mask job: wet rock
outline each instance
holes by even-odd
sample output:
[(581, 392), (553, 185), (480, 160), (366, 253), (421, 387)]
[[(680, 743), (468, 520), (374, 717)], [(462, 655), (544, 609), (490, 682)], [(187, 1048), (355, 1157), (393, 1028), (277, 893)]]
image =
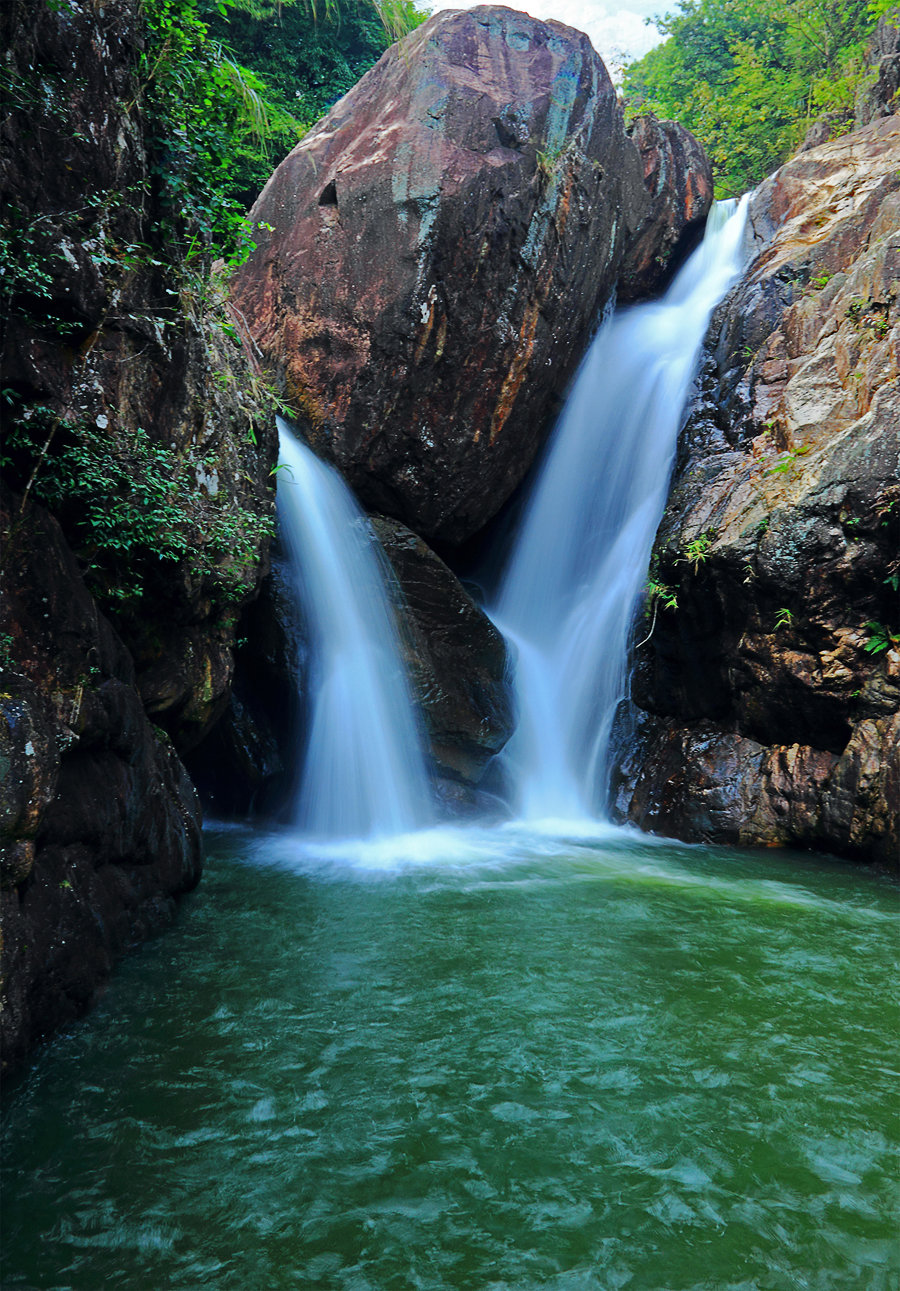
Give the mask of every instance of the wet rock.
[(612, 785), (613, 811), (648, 831), (685, 840), (763, 846), (785, 843), (832, 851), (852, 858), (897, 868), (897, 835), (900, 828), (900, 718), (896, 715), (878, 722), (861, 722), (841, 755), (801, 745), (765, 745), (729, 730), (698, 724), (687, 726), (639, 713), (637, 721), (627, 721), (627, 750), (617, 763)]
[(202, 861), (199, 809), (195, 793), (170, 742), (150, 725), (145, 715), (127, 650), (86, 590), (76, 562), (53, 518), (32, 504), (26, 507), (3, 491), (4, 596), (0, 613), (0, 636), (5, 644), (0, 684), (0, 856), (0, 902), (3, 926), (0, 1025), (4, 1065), (15, 1065), (33, 1043), (80, 1015), (101, 989), (117, 956), (171, 916), (174, 898), (197, 883)]
[(246, 609), (237, 630), (240, 640), (230, 701), (223, 716), (204, 740), (186, 755), (185, 761), (207, 811), (219, 817), (279, 816), (289, 809), (292, 792), (297, 784), (306, 716), (306, 675), (308, 644), (289, 570), (276, 543), (270, 573), (262, 583), (258, 598)]
[(633, 686), (643, 755), (621, 754), (615, 792), (618, 814), (681, 837), (801, 844), (895, 864), (900, 858), (896, 791), (900, 697), (900, 594), (900, 442), (896, 433), (900, 415), (900, 119), (891, 116), (794, 158), (757, 190), (750, 211), (751, 260), (746, 275), (715, 314), (696, 394), (683, 432), (670, 500), (657, 538), (654, 577), (677, 593), (676, 611), (659, 610), (652, 638), (639, 650)]
[(675, 122), (658, 120), (650, 113), (635, 118), (629, 133), (641, 156), (645, 186), (651, 196), (651, 204), (629, 245), (619, 279), (618, 298), (623, 304), (657, 293), (664, 288), (672, 268), (678, 265), (700, 237), (713, 200), (713, 181), (711, 164), (701, 145), (687, 129)]
[[(404, 652), (438, 772), (443, 778), (478, 786), (492, 757), (502, 749), (513, 730), (513, 711), (507, 652), (503, 638), (445, 563), (416, 534), (398, 522), (376, 516), (372, 524), (398, 583), (397, 609), (405, 632)], [(442, 798), (456, 809), (459, 795), (446, 788)]]
[(550, 425), (601, 308), (611, 296), (625, 243), (644, 219), (649, 204), (637, 150), (625, 136), (612, 82), (584, 35), (495, 6), (464, 12), (440, 12), (389, 52), (280, 165), (252, 211), (260, 247), (235, 278), (234, 299), (268, 361), (278, 370), (301, 429), (315, 449), (336, 464), (368, 507), (399, 518), (431, 542), (460, 543), (485, 525), (521, 481)]

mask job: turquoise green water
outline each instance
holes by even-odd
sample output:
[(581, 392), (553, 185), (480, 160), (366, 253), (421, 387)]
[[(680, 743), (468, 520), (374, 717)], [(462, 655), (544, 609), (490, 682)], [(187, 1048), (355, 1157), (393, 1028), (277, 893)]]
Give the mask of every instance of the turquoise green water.
[(897, 888), (886, 880), (809, 857), (684, 848), (616, 835), (566, 840), (517, 832), (436, 835), (404, 862), (388, 847), (326, 858), (301, 853), (293, 839), (234, 831), (211, 833), (208, 874), (170, 932), (126, 961), (97, 1012), (46, 1050), (6, 1094), (3, 1134), (3, 1287), (435, 1289), (685, 1289), (898, 1288)]

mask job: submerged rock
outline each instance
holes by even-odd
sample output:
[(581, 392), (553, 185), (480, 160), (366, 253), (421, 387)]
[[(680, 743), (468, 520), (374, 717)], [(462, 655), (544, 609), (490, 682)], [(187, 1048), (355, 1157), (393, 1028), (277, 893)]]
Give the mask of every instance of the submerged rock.
[(639, 749), (622, 755), (613, 788), (618, 815), (687, 839), (803, 844), (896, 865), (900, 856), (900, 564), (900, 322), (900, 118), (893, 116), (797, 156), (760, 187), (749, 209), (752, 263), (714, 318), (696, 398), (689, 412), (670, 500), (657, 538), (655, 579), (677, 594), (677, 610), (658, 610), (652, 636), (638, 651), (634, 685)]
[(235, 278), (234, 297), (265, 357), (283, 376), (285, 393), (309, 442), (338, 466), (367, 506), (399, 518), (430, 541), (458, 544), (484, 526), (520, 482), (553, 418), (600, 309), (611, 297), (624, 247), (650, 206), (637, 150), (625, 135), (613, 85), (585, 35), (494, 6), (438, 14), (390, 51), (279, 166), (251, 213), (259, 248)]
[(432, 757), (439, 775), (477, 787), (492, 757), (502, 749), (513, 730), (513, 709), (506, 647), (503, 638), (449, 568), (418, 536), (399, 522), (376, 516), (372, 525), (392, 568), (399, 590), (397, 609), (403, 632), (404, 655), (430, 743)]

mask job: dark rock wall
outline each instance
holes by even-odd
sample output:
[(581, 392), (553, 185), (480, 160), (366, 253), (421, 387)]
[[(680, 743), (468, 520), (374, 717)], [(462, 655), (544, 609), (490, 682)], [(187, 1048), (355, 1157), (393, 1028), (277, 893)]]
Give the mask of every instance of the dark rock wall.
[[(695, 400), (688, 415), (670, 500), (657, 540), (655, 578), (677, 593), (677, 610), (658, 609), (653, 635), (637, 652), (634, 693), (638, 714), (623, 714), (619, 735), (623, 751), (612, 789), (616, 812), (646, 828), (690, 839), (807, 845), (896, 865), (900, 856), (900, 435), (900, 326), (900, 119), (893, 115), (798, 156), (763, 184), (753, 198), (748, 221), (752, 260), (742, 281), (714, 316)], [(629, 729), (637, 745), (626, 748)]]
[[(198, 880), (201, 862), (198, 803), (178, 755), (208, 731), (229, 700), (236, 623), (265, 568), (275, 505), (267, 476), (275, 454), (274, 425), (224, 305), (224, 291), (204, 271), (202, 254), (187, 265), (168, 241), (159, 173), (165, 164), (143, 114), (136, 69), (143, 36), (139, 0), (73, 1), (59, 5), (12, 0), (0, 8), (5, 81), (0, 137), (0, 201), (10, 255), (0, 287), (0, 383), (3, 389), (4, 542), (0, 696), (2, 711), (2, 1034), (4, 1063), (16, 1062), (31, 1043), (83, 1011), (102, 984), (116, 955), (172, 914), (173, 898)], [(34, 502), (43, 496), (56, 519)]]
[(149, 723), (138, 693), (133, 662), (125, 646), (86, 589), (79, 568), (55, 520), (33, 504), (24, 509), (4, 491), (1, 521), (4, 558), (4, 593), (0, 614), (3, 654), (0, 676), (0, 897), (3, 925), (0, 1031), (4, 1065), (14, 1065), (35, 1041), (81, 1014), (101, 988), (116, 956), (171, 917), (174, 897), (196, 884), (201, 868), (200, 810), (196, 794), (168, 737)]
[[(211, 725), (228, 700), (235, 621), (259, 578), (275, 511), (266, 476), (275, 454), (274, 425), (259, 397), (241, 344), (233, 338), (221, 288), (202, 270), (186, 266), (166, 240), (166, 214), (157, 174), (167, 160), (150, 146), (135, 67), (142, 38), (139, 0), (111, 0), (100, 9), (86, 0), (53, 7), (13, 0), (0, 13), (8, 83), (1, 132), (0, 200), (19, 272), (12, 283), (4, 279), (0, 373), (5, 395), (5, 479), (14, 490), (28, 490), (34, 459), (15, 445), (29, 436), (49, 448), (32, 486), (37, 496), (54, 460), (87, 435), (99, 458), (110, 457), (145, 484), (148, 458), (156, 448), (168, 453), (170, 496), (176, 499), (189, 556), (180, 562), (152, 560), (152, 551), (99, 561), (84, 527), (85, 500), (53, 504), (71, 546), (84, 554), (93, 590), (107, 603), (136, 662), (138, 684), (147, 708), (183, 749), (191, 746)], [(138, 560), (147, 593), (144, 604), (119, 596)]]

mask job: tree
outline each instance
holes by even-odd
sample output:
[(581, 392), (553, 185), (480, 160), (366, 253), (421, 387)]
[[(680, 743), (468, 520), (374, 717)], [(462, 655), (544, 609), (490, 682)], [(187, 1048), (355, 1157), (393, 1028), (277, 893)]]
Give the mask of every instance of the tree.
[(865, 72), (863, 50), (877, 20), (867, 0), (680, 0), (678, 10), (657, 21), (668, 40), (625, 70), (624, 87), (631, 114), (648, 109), (663, 117), (677, 119), (695, 133), (711, 155), (718, 196), (735, 195), (754, 185), (790, 154), (814, 118), (824, 111), (835, 113), (843, 124), (851, 120), (855, 90)]

